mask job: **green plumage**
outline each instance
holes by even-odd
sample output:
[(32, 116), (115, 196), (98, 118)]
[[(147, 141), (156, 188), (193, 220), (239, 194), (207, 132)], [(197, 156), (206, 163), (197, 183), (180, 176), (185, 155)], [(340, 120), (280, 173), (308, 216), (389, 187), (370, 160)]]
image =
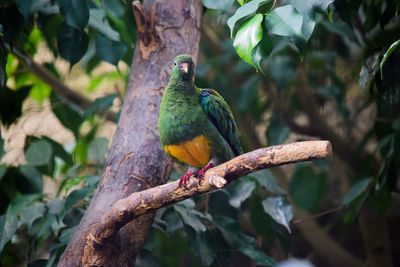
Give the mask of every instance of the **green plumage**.
[(170, 80), (165, 90), (161, 104), (158, 124), (160, 137), (161, 142), (164, 148), (170, 145), (177, 145), (194, 139), (194, 138), (202, 135), (210, 141), (211, 151), (211, 159), (217, 164), (224, 162), (241, 153), (240, 144), (237, 135), (237, 127), (230, 109), (228, 105), (222, 97), (215, 91), (211, 89), (200, 89), (195, 86), (193, 82), (194, 70), (194, 64), (191, 56), (187, 55), (176, 56)]

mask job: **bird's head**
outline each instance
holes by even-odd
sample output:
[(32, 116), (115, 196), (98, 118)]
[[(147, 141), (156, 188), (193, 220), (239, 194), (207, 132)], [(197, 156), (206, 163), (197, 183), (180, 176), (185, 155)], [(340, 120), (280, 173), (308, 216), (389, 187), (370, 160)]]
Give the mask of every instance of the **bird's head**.
[(190, 80), (193, 78), (194, 74), (194, 64), (193, 60), (191, 56), (186, 54), (184, 54), (177, 56), (174, 60), (174, 70), (176, 70), (179, 72), (179, 76), (183, 79), (186, 80)]

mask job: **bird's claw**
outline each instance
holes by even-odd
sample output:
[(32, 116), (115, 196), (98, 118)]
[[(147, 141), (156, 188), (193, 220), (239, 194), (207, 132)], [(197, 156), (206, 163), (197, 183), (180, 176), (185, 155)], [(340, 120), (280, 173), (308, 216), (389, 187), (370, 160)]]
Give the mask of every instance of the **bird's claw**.
[(198, 178), (201, 178), (199, 179), (203, 178), (207, 170), (215, 166), (214, 165), (212, 162), (210, 162), (198, 172)]
[(192, 170), (189, 170), (180, 178), (179, 182), (179, 186), (183, 186), (182, 185), (186, 188), (187, 181), (188, 181), (193, 174), (194, 174), (196, 173)]
[(179, 182), (179, 186), (183, 186), (182, 185), (186, 188), (186, 185), (192, 175), (200, 180), (203, 178), (207, 170), (215, 166), (214, 165), (211, 161), (210, 163), (209, 163), (199, 171), (198, 172), (192, 171), (194, 170), (189, 170), (180, 178)]

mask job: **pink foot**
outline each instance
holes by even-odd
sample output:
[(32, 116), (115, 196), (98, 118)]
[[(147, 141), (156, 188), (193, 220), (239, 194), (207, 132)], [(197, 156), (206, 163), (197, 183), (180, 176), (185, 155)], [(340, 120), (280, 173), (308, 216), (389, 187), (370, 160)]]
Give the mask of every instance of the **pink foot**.
[(192, 170), (188, 170), (180, 179), (179, 182), (179, 186), (184, 185), (182, 186), (186, 187), (186, 184), (187, 182), (193, 174), (194, 174), (196, 173)]
[(198, 172), (198, 178), (201, 178), (199, 179), (203, 178), (207, 170), (215, 166), (214, 165), (212, 162), (210, 162)]

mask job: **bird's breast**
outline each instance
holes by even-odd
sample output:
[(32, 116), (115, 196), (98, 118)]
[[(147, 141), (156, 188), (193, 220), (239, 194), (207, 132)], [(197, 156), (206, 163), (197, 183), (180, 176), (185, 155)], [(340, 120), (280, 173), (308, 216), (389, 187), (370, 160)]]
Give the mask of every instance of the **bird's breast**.
[(164, 150), (169, 154), (180, 161), (186, 163), (191, 166), (198, 168), (202, 168), (209, 162), (211, 155), (211, 143), (204, 135), (200, 135), (190, 140), (171, 145), (165, 145)]

